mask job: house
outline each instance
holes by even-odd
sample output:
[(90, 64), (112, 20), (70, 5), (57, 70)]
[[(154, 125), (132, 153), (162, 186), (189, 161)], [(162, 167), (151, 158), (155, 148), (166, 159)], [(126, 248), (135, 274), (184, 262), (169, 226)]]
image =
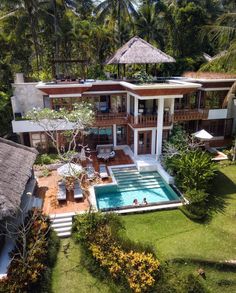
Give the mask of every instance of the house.
[(73, 80), (61, 80), (45, 83), (41, 82), (35, 83), (24, 82), (23, 74), (17, 74), (16, 79), (13, 85), (14, 93), (12, 100), (12, 106), (14, 119), (12, 122), (13, 132), (18, 134), (22, 144), (47, 150), (49, 146), (48, 138), (38, 124), (22, 119), (25, 114), (34, 107), (46, 107), (56, 110), (63, 107), (71, 109), (73, 102), (88, 101), (94, 103), (96, 110), (96, 120), (85, 139), (85, 143), (89, 145), (91, 149), (96, 149), (96, 145), (105, 144), (112, 144), (116, 147), (129, 146), (135, 156), (143, 154), (160, 155), (162, 150), (162, 142), (167, 139), (174, 124), (179, 122), (190, 134), (203, 128), (212, 134), (214, 138), (211, 142), (211, 146), (223, 146), (228, 144), (235, 128), (236, 112), (233, 100), (229, 101), (227, 108), (223, 108), (223, 102), (229, 90), (236, 78), (211, 74), (211, 76), (186, 76), (177, 78), (161, 79), (155, 83), (147, 84), (137, 84), (126, 81), (100, 81), (88, 80), (83, 83)]
[(5, 236), (6, 234), (6, 223), (12, 223), (12, 221), (16, 221), (21, 212), (26, 212), (38, 203), (35, 197), (33, 196), (36, 183), (32, 169), (35, 160), (38, 153), (36, 149), (27, 147), (5, 139), (0, 138), (0, 229), (1, 233), (0, 244), (0, 277), (5, 275), (9, 259), (8, 253), (13, 246), (13, 241)]

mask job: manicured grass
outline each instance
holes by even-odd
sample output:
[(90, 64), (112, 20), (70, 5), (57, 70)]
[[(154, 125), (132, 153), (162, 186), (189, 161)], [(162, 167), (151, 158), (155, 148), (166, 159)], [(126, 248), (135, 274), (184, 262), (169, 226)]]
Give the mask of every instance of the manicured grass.
[[(209, 276), (208, 285), (214, 292), (221, 292), (222, 286), (216, 284), (222, 280), (229, 280), (225, 282), (232, 284), (223, 287), (226, 292), (236, 292), (236, 275), (233, 269), (226, 270), (226, 268), (216, 269), (221, 261), (230, 260), (236, 260), (236, 231), (235, 227), (236, 217), (236, 165), (225, 167), (220, 169), (220, 173), (214, 183), (214, 191), (220, 199), (217, 204), (220, 210), (213, 218), (211, 222), (204, 224), (195, 223), (187, 218), (180, 210), (131, 215), (123, 217), (126, 229), (126, 233), (128, 237), (136, 241), (151, 243), (155, 247), (157, 254), (162, 259), (183, 259), (185, 264), (175, 264), (179, 269), (194, 272), (197, 268), (202, 267), (206, 268)], [(206, 264), (205, 261), (211, 261), (214, 263)]]
[[(236, 230), (235, 226), (236, 220), (236, 166), (229, 166), (222, 169), (214, 185), (214, 191), (220, 200), (216, 203), (220, 211), (213, 218), (211, 222), (204, 224), (196, 223), (190, 220), (179, 210), (166, 211), (122, 216), (126, 229), (126, 236), (133, 240), (151, 244), (153, 245), (159, 258), (163, 261), (170, 260), (174, 268), (182, 273), (195, 273), (199, 267), (204, 268), (206, 272), (206, 279), (205, 284), (210, 290), (210, 292), (219, 293), (223, 291), (227, 293), (236, 292), (236, 270), (232, 268), (220, 265), (221, 261), (236, 259)], [(53, 292), (62, 293), (66, 292), (70, 293), (77, 292), (85, 293), (110, 292), (116, 292), (113, 288), (95, 278), (85, 269), (80, 265), (80, 247), (71, 240), (63, 240), (62, 245), (70, 241), (70, 245), (68, 257), (60, 250), (58, 261), (53, 273)]]
[[(61, 245), (58, 257), (57, 263), (53, 271), (52, 280), (52, 292), (59, 293), (100, 293), (98, 292), (108, 293), (115, 292), (107, 284), (103, 283), (94, 277), (84, 268), (80, 265), (80, 261), (81, 253), (79, 245), (74, 243), (73, 239), (64, 239), (61, 241)], [(67, 255), (63, 251), (63, 246), (69, 242), (70, 244)]]

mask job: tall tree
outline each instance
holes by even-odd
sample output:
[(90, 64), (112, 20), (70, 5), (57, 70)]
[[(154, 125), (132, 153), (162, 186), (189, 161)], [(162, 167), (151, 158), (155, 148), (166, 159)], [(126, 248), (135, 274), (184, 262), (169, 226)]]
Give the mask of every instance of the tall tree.
[(122, 22), (123, 22), (128, 19), (129, 23), (133, 21), (133, 16), (137, 14), (135, 5), (136, 6), (137, 5), (136, 0), (104, 0), (96, 7), (95, 11), (98, 15), (98, 20), (106, 21), (107, 19), (113, 26), (114, 32), (115, 30), (114, 24), (115, 26), (117, 23), (118, 37), (118, 41), (120, 46), (121, 46), (123, 42), (122, 31)]

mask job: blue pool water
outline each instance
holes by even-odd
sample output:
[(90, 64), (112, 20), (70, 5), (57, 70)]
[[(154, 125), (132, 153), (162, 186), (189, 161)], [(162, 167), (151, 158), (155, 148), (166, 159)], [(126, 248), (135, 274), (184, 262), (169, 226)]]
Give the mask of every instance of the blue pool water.
[(107, 209), (112, 208), (123, 207), (133, 205), (133, 200), (137, 199), (140, 205), (145, 197), (147, 201), (150, 204), (165, 202), (169, 202), (175, 200), (180, 200), (177, 194), (173, 191), (171, 187), (165, 183), (161, 176), (156, 172), (146, 172), (142, 173), (138, 172), (135, 167), (131, 167), (127, 168), (122, 168), (113, 169), (113, 173), (115, 177), (118, 184), (117, 186), (99, 186), (95, 187), (95, 191), (98, 209)]

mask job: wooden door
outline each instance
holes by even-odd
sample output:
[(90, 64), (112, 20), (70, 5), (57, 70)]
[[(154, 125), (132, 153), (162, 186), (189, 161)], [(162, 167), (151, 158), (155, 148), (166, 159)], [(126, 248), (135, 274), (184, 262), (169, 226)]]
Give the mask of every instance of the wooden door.
[(139, 155), (144, 154), (151, 154), (152, 136), (152, 131), (142, 131), (138, 132), (138, 153)]

